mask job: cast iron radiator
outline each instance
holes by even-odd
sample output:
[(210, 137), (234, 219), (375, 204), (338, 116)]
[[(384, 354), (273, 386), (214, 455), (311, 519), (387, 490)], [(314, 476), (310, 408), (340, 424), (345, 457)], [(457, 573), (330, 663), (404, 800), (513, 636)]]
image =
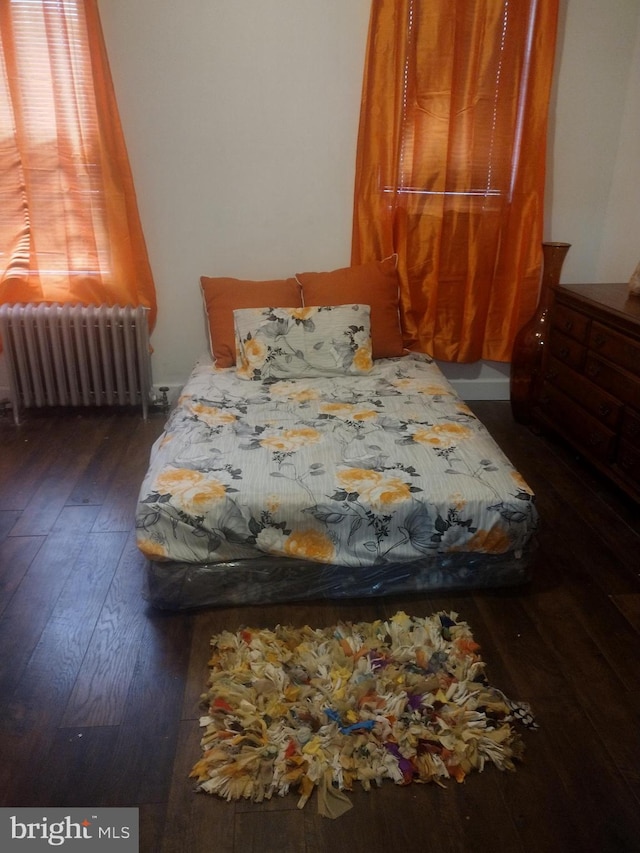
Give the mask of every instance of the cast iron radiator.
[(65, 305), (51, 304), (0, 304), (0, 333), (8, 371), (10, 398), (16, 425), (20, 422), (20, 413), (23, 408), (50, 406), (141, 406), (143, 418), (147, 418), (151, 384), (148, 309), (143, 307)]

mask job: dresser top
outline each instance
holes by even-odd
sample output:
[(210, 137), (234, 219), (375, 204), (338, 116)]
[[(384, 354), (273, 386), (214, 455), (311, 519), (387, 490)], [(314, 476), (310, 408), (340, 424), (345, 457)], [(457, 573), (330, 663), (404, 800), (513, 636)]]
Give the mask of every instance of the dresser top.
[(593, 283), (591, 284), (567, 284), (560, 285), (556, 288), (558, 295), (564, 294), (577, 299), (584, 304), (598, 310), (617, 316), (621, 319), (629, 321), (634, 325), (640, 323), (640, 296), (629, 294), (629, 283)]

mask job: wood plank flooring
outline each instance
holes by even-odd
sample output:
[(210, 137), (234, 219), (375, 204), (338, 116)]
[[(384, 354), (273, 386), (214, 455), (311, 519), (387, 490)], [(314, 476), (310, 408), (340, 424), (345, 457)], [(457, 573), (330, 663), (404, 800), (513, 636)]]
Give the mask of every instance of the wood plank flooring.
[[(155, 413), (144, 423), (138, 413), (32, 411), (18, 429), (6, 416), (0, 420), (0, 806), (138, 806), (140, 811), (141, 850), (150, 853), (287, 853), (369, 853), (412, 850), (464, 853), (640, 851), (640, 509), (556, 440), (513, 422), (507, 402), (483, 402), (470, 404), (537, 493), (541, 524), (533, 583), (520, 589), (334, 602), (324, 601), (179, 613), (154, 612), (144, 600), (144, 562), (134, 546), (133, 510), (152, 444), (163, 428), (164, 416)], [(335, 822), (318, 816), (313, 799), (303, 811), (296, 808), (296, 796), (262, 804), (230, 804), (195, 792), (187, 774), (199, 755), (198, 699), (206, 683), (209, 637), (220, 630), (280, 623), (326, 625), (339, 619), (364, 620), (390, 616), (399, 609), (422, 617), (442, 608), (455, 610), (470, 624), (482, 650), (490, 681), (512, 697), (532, 703), (540, 729), (525, 733), (526, 757), (516, 773), (501, 773), (491, 767), (459, 784), (400, 787), (388, 783), (373, 792), (353, 791), (354, 808)]]

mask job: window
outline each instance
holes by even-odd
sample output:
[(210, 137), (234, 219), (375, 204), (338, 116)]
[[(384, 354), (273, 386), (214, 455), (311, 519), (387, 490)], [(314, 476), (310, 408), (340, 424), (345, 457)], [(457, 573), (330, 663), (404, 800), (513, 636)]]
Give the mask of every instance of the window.
[(510, 360), (514, 336), (536, 309), (541, 271), (547, 113), (555, 50), (558, 4), (556, 0), (373, 0), (360, 116), (355, 185), (352, 264), (364, 263), (397, 254), (401, 288), (401, 308), (405, 346), (445, 361)]
[[(522, 85), (528, 59), (526, 44), (528, 19), (513, 15), (509, 0), (489, 4), (482, 19), (468, 3), (458, 4), (455, 14), (436, 17), (420, 16), (416, 3), (409, 3), (407, 18), (407, 50), (404, 59), (400, 143), (396, 184), (384, 189), (405, 194), (471, 197), (510, 196), (512, 191), (512, 150), (517, 147), (526, 88)], [(456, 58), (465, 57), (463, 80)], [(447, 66), (441, 60), (442, 52), (453, 58)]]
[(154, 289), (142, 232), (95, 0), (7, 0), (0, 5), (0, 176), (3, 202), (0, 206), (0, 301), (75, 301), (93, 303), (155, 305)]

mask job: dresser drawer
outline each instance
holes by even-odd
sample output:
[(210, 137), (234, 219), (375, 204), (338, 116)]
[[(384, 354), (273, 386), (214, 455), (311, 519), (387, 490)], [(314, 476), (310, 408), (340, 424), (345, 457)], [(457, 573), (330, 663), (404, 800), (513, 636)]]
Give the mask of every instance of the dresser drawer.
[(614, 397), (584, 376), (553, 357), (549, 357), (546, 362), (544, 378), (568, 396), (577, 402), (583, 408), (608, 427), (615, 429), (619, 422), (622, 409), (622, 404)]
[(556, 429), (560, 429), (562, 434), (575, 446), (584, 450), (585, 454), (607, 463), (613, 461), (615, 449), (615, 433), (589, 414), (573, 400), (546, 380), (543, 384), (538, 403), (545, 420)]
[(638, 446), (640, 446), (640, 414), (635, 413), (628, 409), (626, 409), (623, 415), (620, 432), (621, 437), (626, 440), (636, 444)]
[(593, 322), (589, 336), (589, 344), (590, 348), (608, 360), (630, 371), (640, 377), (640, 344), (600, 323)]
[(640, 491), (640, 449), (635, 445), (622, 439), (619, 446), (614, 467), (619, 475), (634, 486)]
[(553, 328), (551, 334), (549, 344), (549, 350), (552, 356), (564, 363), (577, 370), (581, 369), (584, 363), (586, 352), (586, 347), (570, 337)]
[(559, 331), (583, 343), (587, 341), (590, 324), (589, 320), (585, 315), (578, 312), (561, 303), (556, 303), (553, 310), (552, 323)]
[(623, 402), (635, 408), (640, 410), (640, 378), (618, 367), (614, 364), (602, 358), (593, 352), (589, 352), (586, 359), (584, 374), (595, 383)]
[(555, 432), (640, 504), (640, 299), (630, 296), (627, 283), (556, 285), (549, 311), (540, 381), (534, 381), (535, 397), (531, 412), (533, 421)]

